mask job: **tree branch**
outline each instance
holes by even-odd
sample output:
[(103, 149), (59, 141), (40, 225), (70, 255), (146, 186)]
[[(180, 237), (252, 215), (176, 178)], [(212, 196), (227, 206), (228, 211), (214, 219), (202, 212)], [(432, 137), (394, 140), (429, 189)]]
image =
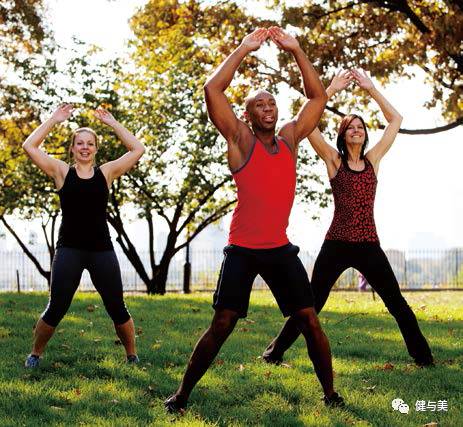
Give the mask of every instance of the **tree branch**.
[(153, 218), (150, 210), (148, 208), (145, 212), (145, 218), (148, 224), (149, 236), (148, 235), (149, 241), (149, 250), (150, 264), (152, 272), (153, 274), (156, 266), (154, 252), (154, 235), (153, 222)]
[(302, 15), (308, 17), (312, 16), (318, 19), (320, 19), (327, 16), (338, 13), (338, 12), (349, 9), (352, 9), (355, 4), (356, 3), (352, 2), (346, 5), (346, 6), (335, 9), (328, 11), (325, 13), (321, 14), (311, 13), (307, 12)]
[(190, 212), (190, 213), (184, 221), (178, 231), (179, 235), (183, 230), (192, 220), (196, 214), (202, 207), (207, 200), (211, 197), (212, 197), (215, 192), (231, 179), (232, 178), (228, 175), (225, 179), (220, 182), (209, 191), (203, 198), (198, 201), (198, 206)]
[[(424, 129), (400, 129), (398, 133), (413, 135), (434, 134), (450, 130), (459, 126), (463, 125), (463, 116), (455, 121), (449, 124), (432, 128)], [(385, 127), (383, 124), (379, 129), (384, 129)]]
[(50, 271), (44, 270), (37, 259), (22, 241), (20, 237), (16, 233), (6, 220), (2, 214), (0, 217), (0, 221), (4, 224), (7, 229), (13, 236), (24, 252), (27, 256), (33, 263), (36, 267), (41, 275), (49, 281), (50, 277)]
[(148, 286), (150, 279), (134, 245), (132, 243), (128, 235), (125, 230), (120, 214), (120, 211), (118, 202), (113, 191), (111, 194), (111, 198), (113, 209), (113, 217), (108, 211), (107, 218), (109, 223), (110, 223), (117, 233), (117, 241), (121, 247), (124, 253), (132, 264), (135, 269), (142, 280)]
[(216, 221), (226, 215), (229, 211), (229, 207), (235, 203), (237, 199), (233, 199), (233, 200), (227, 203), (217, 210), (203, 221), (189, 237), (184, 243), (175, 248), (175, 253), (182, 249), (189, 243), (204, 229), (210, 224)]
[(171, 221), (169, 217), (164, 213), (164, 210), (153, 196), (146, 189), (146, 185), (140, 185), (134, 177), (127, 173), (127, 177), (137, 189), (141, 191), (151, 202), (153, 202), (155, 208), (158, 215), (165, 219), (169, 226), (171, 225)]
[[(463, 117), (461, 117), (449, 124), (432, 128), (422, 129), (406, 129), (400, 128), (399, 133), (411, 135), (420, 135), (433, 134), (447, 131), (457, 127), (463, 124)], [(341, 117), (343, 117), (347, 114), (335, 108), (327, 105), (325, 108), (328, 110)], [(378, 127), (380, 129), (384, 129), (385, 127), (383, 124)]]

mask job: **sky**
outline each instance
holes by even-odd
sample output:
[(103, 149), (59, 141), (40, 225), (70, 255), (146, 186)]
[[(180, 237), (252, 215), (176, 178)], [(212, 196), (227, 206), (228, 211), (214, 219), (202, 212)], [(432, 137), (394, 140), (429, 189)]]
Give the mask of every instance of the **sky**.
[[(463, 228), (461, 222), (463, 215), (463, 193), (461, 175), (461, 160), (463, 156), (463, 126), (440, 134), (411, 136), (399, 134), (394, 144), (381, 163), (378, 179), (378, 187), (375, 208), (375, 218), (379, 236), (383, 247), (406, 250), (427, 248), (442, 249), (463, 245)], [(103, 54), (109, 57), (125, 50), (125, 42), (132, 36), (127, 22), (137, 7), (144, 4), (145, 0), (82, 0), (78, 2), (62, 0), (48, 0), (49, 13), (48, 18), (58, 43), (70, 46), (73, 36), (103, 48)], [(432, 90), (423, 82), (423, 75), (419, 72), (414, 80), (402, 80), (381, 90), (388, 100), (400, 111), (404, 118), (402, 128), (425, 128), (443, 124), (437, 111), (427, 110), (422, 106)], [(302, 205), (294, 205), (287, 234), (293, 242), (306, 249), (319, 248), (332, 219), (333, 207), (323, 210), (320, 221), (313, 221)], [(131, 224), (132, 233), (144, 233), (143, 225)], [(381, 132), (370, 132), (370, 140), (372, 144), (379, 140)], [(287, 94), (283, 93), (276, 100), (287, 107)], [(323, 164), (319, 164), (319, 170), (328, 184)], [(227, 229), (230, 218), (225, 218), (222, 228)]]

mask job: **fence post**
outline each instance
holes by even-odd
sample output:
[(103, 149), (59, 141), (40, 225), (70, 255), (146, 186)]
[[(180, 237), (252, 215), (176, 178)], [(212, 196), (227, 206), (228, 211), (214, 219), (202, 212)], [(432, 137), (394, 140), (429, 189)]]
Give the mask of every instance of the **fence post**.
[(20, 270), (16, 269), (16, 273), (17, 285), (17, 292), (20, 293), (20, 284), (19, 271)]
[(404, 253), (404, 287), (407, 288), (408, 288), (407, 270), (407, 254), (405, 250)]
[(191, 292), (190, 288), (191, 274), (190, 251), (190, 249), (189, 242), (186, 246), (185, 260), (183, 276), (183, 291), (186, 295), (187, 294)]
[(455, 286), (458, 286), (458, 274), (459, 270), (458, 261), (458, 248), (456, 248), (455, 251)]

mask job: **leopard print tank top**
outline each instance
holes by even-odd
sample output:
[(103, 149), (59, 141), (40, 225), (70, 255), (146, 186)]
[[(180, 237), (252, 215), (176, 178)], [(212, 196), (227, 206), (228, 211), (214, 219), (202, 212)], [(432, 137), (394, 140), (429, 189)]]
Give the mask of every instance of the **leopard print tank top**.
[(374, 219), (374, 205), (377, 183), (377, 179), (373, 167), (369, 161), (365, 158), (365, 168), (361, 171), (357, 171), (350, 169), (347, 163), (342, 161), (339, 169), (335, 177), (330, 180), (332, 190), (334, 198), (335, 208), (333, 220), (326, 236), (326, 240), (332, 240), (354, 242), (379, 242)]

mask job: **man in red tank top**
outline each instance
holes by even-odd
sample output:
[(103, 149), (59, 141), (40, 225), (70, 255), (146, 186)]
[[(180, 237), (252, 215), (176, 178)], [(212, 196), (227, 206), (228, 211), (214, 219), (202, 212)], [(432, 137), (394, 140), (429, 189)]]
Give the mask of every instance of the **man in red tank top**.
[[(325, 404), (333, 406), (342, 406), (344, 400), (334, 391), (330, 347), (313, 307), (313, 299), (307, 274), (298, 256), (299, 248), (290, 243), (286, 234), (286, 230), (295, 192), (297, 151), (299, 142), (308, 136), (316, 126), (325, 107), (327, 96), (316, 72), (296, 39), (277, 27), (258, 29), (244, 38), (241, 44), (219, 67), (209, 78), (205, 86), (205, 93), (208, 112), (211, 120), (225, 139), (228, 147), (228, 163), (237, 188), (238, 202), (233, 214), (229, 237), (229, 244), (224, 250), (225, 255), (213, 303), (215, 312), (211, 325), (199, 340), (190, 359), (184, 378), (175, 394), (164, 402), (168, 412), (179, 412), (186, 408), (188, 398), (193, 388), (207, 370), (223, 344), (234, 328), (239, 318), (246, 317), (252, 285), (256, 276), (260, 274), (270, 288), (284, 316), (291, 316), (298, 319), (298, 325), (306, 340), (309, 354), (324, 392)], [(283, 126), (275, 136), (278, 111), (274, 96), (265, 90), (254, 91), (246, 100), (245, 122), (236, 117), (224, 93), (243, 59), (250, 53), (258, 49), (269, 38), (280, 48), (293, 54), (301, 73), (308, 98), (295, 118)]]

